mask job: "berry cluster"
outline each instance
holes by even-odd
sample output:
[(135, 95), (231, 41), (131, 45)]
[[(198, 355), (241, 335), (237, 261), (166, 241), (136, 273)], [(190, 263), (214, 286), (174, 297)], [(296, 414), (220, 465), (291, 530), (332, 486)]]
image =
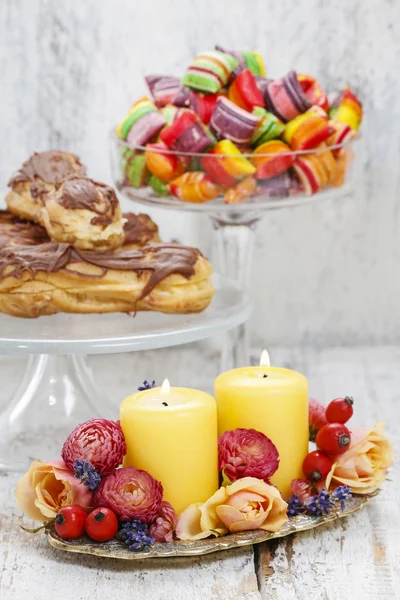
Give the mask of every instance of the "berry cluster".
[(318, 449), (309, 453), (306, 457), (303, 463), (303, 471), (307, 480), (314, 484), (320, 482), (326, 478), (332, 467), (333, 463), (332, 457), (345, 453), (351, 442), (351, 434), (349, 430), (345, 425), (353, 415), (353, 399), (347, 395), (346, 397), (333, 399), (325, 410), (325, 416), (326, 422), (317, 433), (315, 441)]

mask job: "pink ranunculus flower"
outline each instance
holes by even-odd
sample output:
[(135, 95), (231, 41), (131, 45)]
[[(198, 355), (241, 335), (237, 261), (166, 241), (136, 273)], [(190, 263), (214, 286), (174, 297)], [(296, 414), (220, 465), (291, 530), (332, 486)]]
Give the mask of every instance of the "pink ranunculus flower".
[(79, 425), (73, 430), (64, 443), (62, 450), (62, 458), (73, 472), (75, 460), (86, 460), (91, 463), (102, 477), (110, 474), (113, 470), (121, 465), (123, 458), (126, 453), (126, 445), (124, 435), (119, 423), (111, 420), (99, 418), (100, 419), (91, 419)]
[(35, 460), (31, 465), (28, 471), (18, 482), (15, 494), (18, 505), (24, 514), (30, 518), (43, 522), (55, 518), (59, 510), (64, 506), (77, 505), (89, 510), (92, 506), (93, 493), (74, 476), (62, 460), (58, 460), (47, 463)]
[(161, 504), (160, 510), (154, 522), (150, 527), (149, 532), (152, 537), (158, 542), (173, 542), (173, 536), (177, 523), (178, 518), (176, 513), (171, 504), (164, 500)]
[(221, 435), (218, 442), (219, 454), (219, 470), (223, 472), (230, 482), (233, 482), (244, 477), (252, 477), (263, 480), (269, 484), (270, 477), (277, 471), (279, 464), (279, 454), (277, 448), (269, 438), (264, 434), (253, 429), (238, 428), (234, 430), (228, 431)]
[(316, 437), (320, 429), (328, 422), (325, 415), (326, 407), (315, 399), (309, 398), (309, 438), (311, 442), (315, 442)]
[(203, 504), (192, 504), (180, 514), (176, 529), (176, 534), (179, 539), (186, 540), (196, 540), (203, 539), (212, 535), (224, 535), (229, 531), (233, 533), (243, 531), (260, 529), (272, 532), (278, 531), (287, 520), (287, 504), (282, 498), (277, 488), (266, 483), (262, 480), (251, 477), (245, 477), (226, 487), (222, 487), (208, 500)]
[(370, 494), (376, 491), (385, 479), (393, 460), (393, 449), (391, 443), (384, 434), (385, 424), (379, 421), (373, 428), (351, 428), (351, 445), (345, 453), (334, 458), (332, 468), (326, 479), (326, 488), (331, 488), (343, 485), (350, 486), (355, 494)]
[(150, 525), (156, 519), (160, 510), (163, 494), (163, 488), (161, 483), (156, 480), (147, 472), (133, 467), (126, 467), (117, 470), (103, 479), (94, 497), (94, 502), (95, 506), (105, 506), (111, 508), (117, 515), (121, 521), (128, 521), (134, 519), (138, 519)]
[(298, 496), (299, 501), (303, 502), (307, 499), (313, 497), (316, 493), (312, 486), (308, 481), (301, 479), (294, 479), (291, 483), (291, 494), (294, 495), (294, 494)]

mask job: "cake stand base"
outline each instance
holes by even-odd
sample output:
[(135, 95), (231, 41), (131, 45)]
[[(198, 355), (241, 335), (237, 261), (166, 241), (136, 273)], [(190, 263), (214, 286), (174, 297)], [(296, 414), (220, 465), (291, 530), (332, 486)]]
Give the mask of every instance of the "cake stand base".
[(59, 457), (64, 440), (76, 425), (93, 417), (115, 418), (117, 408), (113, 411), (108, 400), (97, 387), (85, 355), (53, 355), (39, 354), (30, 356), (25, 373), (13, 395), (0, 415), (0, 470), (26, 470), (32, 460), (38, 459), (46, 461)]

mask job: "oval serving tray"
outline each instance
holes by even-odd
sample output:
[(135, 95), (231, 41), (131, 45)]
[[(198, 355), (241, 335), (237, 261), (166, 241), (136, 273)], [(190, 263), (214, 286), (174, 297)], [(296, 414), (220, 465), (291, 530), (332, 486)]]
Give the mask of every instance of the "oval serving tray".
[(48, 541), (55, 548), (66, 551), (103, 557), (130, 560), (154, 558), (164, 558), (201, 555), (260, 543), (269, 540), (284, 537), (291, 534), (316, 528), (327, 523), (356, 513), (369, 501), (367, 496), (349, 498), (346, 502), (344, 511), (333, 509), (329, 515), (318, 517), (302, 515), (290, 519), (277, 533), (271, 533), (261, 530), (249, 531), (196, 541), (178, 541), (170, 543), (156, 543), (146, 551), (140, 552), (131, 551), (122, 541), (114, 540), (104, 543), (96, 543), (88, 538), (68, 541), (62, 540), (53, 528), (48, 529)]

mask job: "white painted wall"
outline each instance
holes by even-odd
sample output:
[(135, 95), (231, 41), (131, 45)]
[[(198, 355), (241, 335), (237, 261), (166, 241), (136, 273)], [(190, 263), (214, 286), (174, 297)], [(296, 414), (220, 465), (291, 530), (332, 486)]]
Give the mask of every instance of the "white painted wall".
[[(400, 342), (400, 278), (398, 266), (400, 255), (400, 102), (400, 79), (398, 75), (400, 60), (400, 3), (396, 0), (304, 0), (204, 0), (195, 3), (184, 0), (83, 0), (0, 0), (0, 189), (4, 189), (10, 173), (33, 151), (56, 147), (68, 149), (80, 155), (94, 177), (111, 182), (107, 131), (125, 112), (134, 98), (144, 91), (143, 75), (149, 72), (180, 73), (196, 51), (211, 48), (216, 42), (231, 48), (257, 48), (263, 53), (270, 76), (282, 74), (292, 68), (314, 74), (324, 83), (355, 84), (364, 101), (362, 178), (351, 200), (269, 213), (258, 230), (254, 271), (256, 310), (253, 320), (253, 343), (282, 344), (310, 343), (315, 345)], [(182, 215), (152, 211), (166, 237), (180, 236), (183, 241), (204, 244), (208, 223), (203, 219), (199, 222)]]

